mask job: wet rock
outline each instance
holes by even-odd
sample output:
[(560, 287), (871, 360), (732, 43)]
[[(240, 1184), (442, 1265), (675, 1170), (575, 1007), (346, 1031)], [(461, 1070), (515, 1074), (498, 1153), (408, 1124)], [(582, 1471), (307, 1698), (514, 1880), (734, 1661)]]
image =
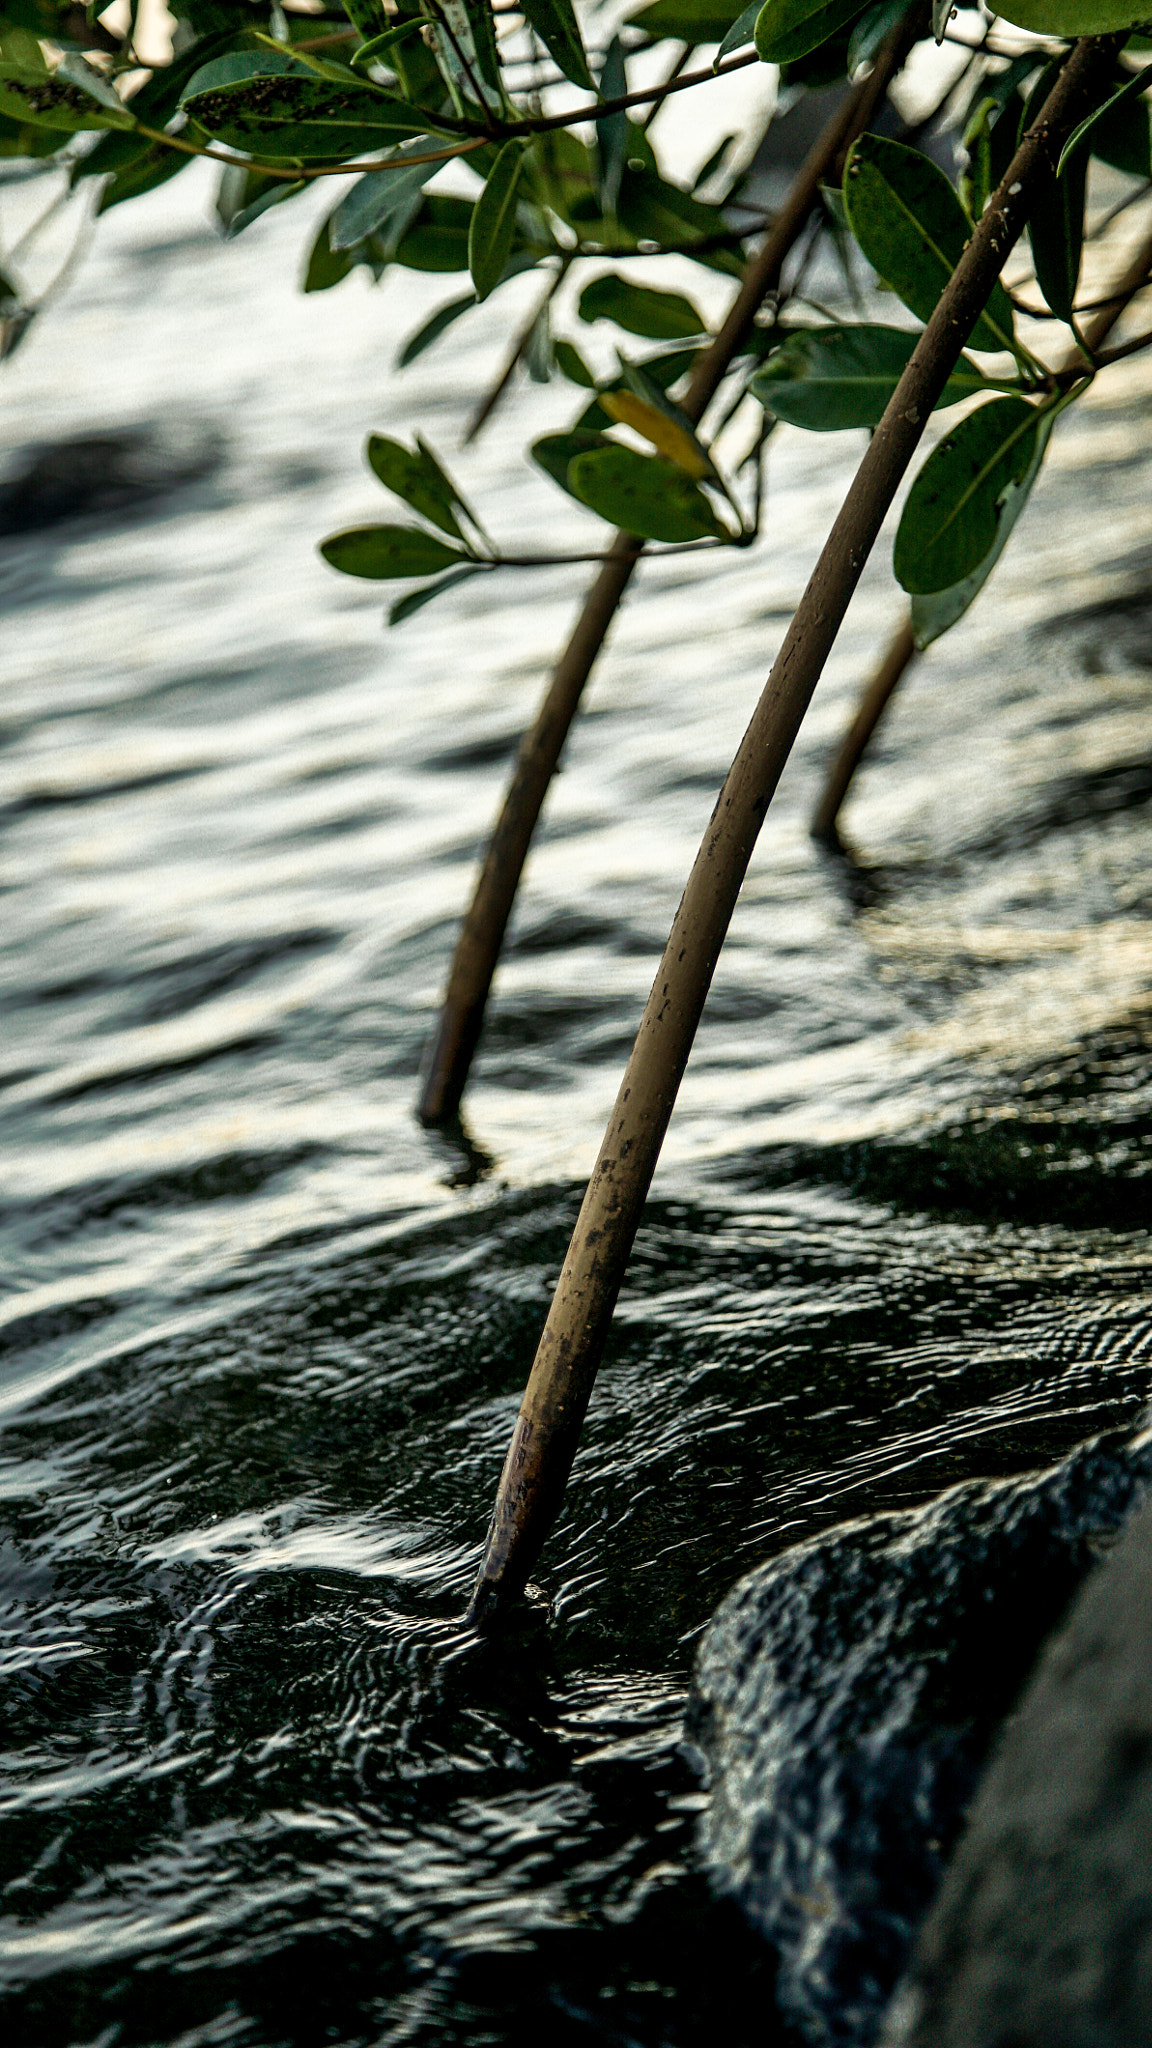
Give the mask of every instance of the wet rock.
[(224, 453), (221, 436), (209, 427), (165, 422), (84, 435), (25, 451), (10, 474), (0, 482), (0, 538), (29, 534), (72, 518), (127, 518), (170, 493), (207, 478), (219, 467)]
[(1120, 1529), (1152, 1481), (1151, 1433), (1133, 1440), (1117, 1434), (1097, 1440), (1047, 1472), (1008, 1481), (959, 1485), (923, 1511), (874, 1517), (798, 1546), (746, 1578), (720, 1607), (703, 1641), (688, 1716), (688, 1735), (703, 1756), (711, 1793), (703, 1824), (703, 1848), (717, 1889), (732, 1894), (777, 1953), (779, 2007), (806, 2041), (830, 2048), (863, 2048), (875, 2039), (915, 1931), (935, 1895), (994, 1737), (1025, 1683), (1044, 1642), (1110, 1537)]
[(973, 1809), (971, 1821), (919, 1942), (910, 1983), (898, 1996), (885, 2033), (886, 2048), (1148, 2048), (1152, 2041), (1152, 1507), (1144, 1507), (1106, 1562), (1089, 1578), (1008, 1728)]

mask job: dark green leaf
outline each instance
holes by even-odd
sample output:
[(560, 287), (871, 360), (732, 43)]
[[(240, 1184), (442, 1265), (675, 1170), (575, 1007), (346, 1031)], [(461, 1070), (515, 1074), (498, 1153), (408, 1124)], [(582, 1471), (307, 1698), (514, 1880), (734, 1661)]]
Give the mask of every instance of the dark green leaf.
[(628, 19), (628, 26), (642, 30), (655, 39), (676, 39), (692, 45), (721, 41), (741, 13), (740, 0), (653, 0)]
[(381, 0), (342, 0), (344, 12), (363, 39), (385, 40), (381, 32), (387, 27), (389, 15)]
[[(96, 210), (101, 216), (117, 205), (160, 187), (188, 167), (195, 160), (174, 150), (143, 138), (147, 146), (133, 153), (105, 183)], [(104, 138), (110, 140), (140, 140), (118, 133)]]
[(615, 527), (647, 539), (672, 543), (707, 537), (728, 537), (702, 490), (677, 464), (661, 456), (648, 456), (623, 446), (610, 445), (574, 455), (568, 466), (567, 488), (579, 500)]
[(387, 614), (387, 621), (390, 627), (397, 626), (429, 602), (467, 579), (487, 570), (487, 565), (483, 563), (468, 563), (449, 572), (394, 601)]
[(651, 339), (676, 339), (705, 332), (705, 323), (696, 308), (683, 296), (631, 284), (615, 273), (605, 273), (587, 285), (581, 295), (578, 308), (580, 319), (590, 323), (599, 318), (609, 318), (628, 332)]
[(516, 194), (523, 165), (524, 144), (512, 140), (501, 149), (473, 209), (468, 241), (468, 264), (478, 301), (484, 300), (501, 280), (510, 254), (516, 230)]
[(460, 541), (464, 539), (453, 508), (459, 501), (454, 488), (436, 461), (422, 448), (412, 451), (389, 437), (373, 434), (366, 443), (366, 455), (370, 466), (383, 485), (425, 518)]
[(1055, 408), (1047, 407), (1039, 416), (1032, 459), (1023, 475), (1008, 485), (998, 503), (995, 537), (991, 546), (974, 569), (964, 578), (941, 591), (914, 594), (911, 599), (911, 618), (917, 647), (924, 649), (951, 627), (963, 615), (986, 582), (1000, 556), (1025, 505), (1040, 468), (1056, 414)]
[(694, 177), (690, 196), (694, 198), (719, 172), (724, 164), (732, 147), (740, 140), (739, 134), (734, 131), (725, 135), (696, 173)]
[(473, 208), (469, 201), (446, 195), (425, 195), (412, 223), (395, 243), (394, 257), (403, 267), (432, 272), (466, 271), (468, 267), (468, 237)]
[(966, 580), (978, 569), (997, 542), (1003, 504), (1028, 475), (1035, 457), (1042, 415), (1038, 408), (1015, 397), (996, 398), (967, 415), (932, 452), (914, 481), (905, 504), (894, 546), (894, 572), (907, 592), (929, 594), (944, 591)]
[(1106, 109), (1091, 134), (1091, 155), (1127, 175), (1145, 179), (1152, 177), (1152, 148), (1148, 102), (1142, 98), (1135, 100), (1127, 99)]
[[(635, 168), (628, 163), (622, 176), (617, 203), (619, 225), (637, 239), (685, 247), (698, 240), (730, 229), (721, 207), (703, 201), (663, 178), (654, 167)], [(714, 266), (728, 269), (734, 260), (738, 275), (741, 268), (738, 257), (718, 252)]]
[(340, 251), (351, 248), (390, 223), (440, 166), (434, 162), (411, 164), (405, 159), (412, 154), (427, 154), (430, 148), (428, 138), (420, 137), (406, 149), (398, 150), (389, 165), (367, 173), (350, 189), (331, 216), (330, 243), (333, 250)]
[(1114, 93), (1080, 122), (1062, 148), (1057, 168), (1058, 176), (1062, 175), (1068, 162), (1101, 122), (1133, 98), (1143, 93), (1152, 80), (1152, 67), (1146, 67), (1127, 78)]
[(524, 0), (520, 11), (544, 44), (558, 67), (567, 78), (589, 91), (595, 90), (576, 16), (570, 0)]
[(1041, 181), (1029, 219), (1028, 230), (1037, 283), (1050, 310), (1064, 321), (1071, 321), (1082, 256), (1089, 150), (1084, 146), (1056, 179)]
[[(600, 449), (610, 445), (601, 433), (577, 428), (571, 432), (544, 436), (531, 445), (531, 455), (540, 468), (565, 490), (569, 490), (568, 477), (569, 466), (576, 455)], [(609, 424), (607, 416), (603, 415), (605, 425)]]
[(1003, 5), (997, 0), (997, 12), (1013, 24), (1046, 36), (1070, 39), (1108, 33), (1134, 26), (1148, 16), (1138, 13), (1139, 0), (1091, 0), (1009, 0)]
[(365, 41), (354, 53), (350, 61), (353, 69), (361, 72), (366, 71), (371, 64), (384, 58), (392, 49), (395, 44), (422, 30), (424, 23), (421, 16), (402, 21)]
[[(908, 11), (909, 0), (878, 0), (857, 21), (849, 38), (847, 68), (849, 76), (853, 76), (859, 67), (874, 58), (888, 35)], [(953, 1), (949, 0), (949, 14)]]
[(428, 117), (399, 99), (352, 82), (343, 87), (303, 72), (286, 75), (265, 75), (201, 90), (196, 79), (181, 101), (189, 117), (216, 140), (262, 158), (332, 161), (376, 151), (400, 138), (412, 138), (429, 125)]
[(95, 129), (133, 129), (134, 116), (111, 95), (114, 104), (108, 104), (74, 81), (3, 62), (0, 66), (0, 112), (17, 122), (29, 124), (62, 133), (73, 133)]
[(813, 92), (834, 84), (842, 84), (847, 76), (848, 53), (851, 30), (847, 23), (819, 47), (798, 58), (780, 65), (780, 88), (791, 92), (800, 87)]
[(290, 76), (304, 78), (311, 76), (305, 66), (285, 51), (246, 48), (228, 48), (192, 67), (184, 82), (178, 103), (182, 104), (190, 97), (225, 86), (249, 82), (253, 79)]
[(427, 575), (468, 559), (465, 555), (421, 528), (401, 525), (381, 524), (345, 530), (329, 537), (320, 546), (320, 552), (330, 565), (346, 574), (374, 580), (385, 580)]
[(52, 130), (0, 113), (0, 159), (45, 158), (68, 146), (67, 136), (57, 130)]
[(561, 372), (570, 382), (587, 389), (595, 389), (595, 378), (577, 349), (569, 341), (557, 340), (554, 344), (554, 358)]
[[(844, 178), (844, 200), (853, 234), (868, 261), (918, 318), (927, 322), (966, 245), (972, 229), (958, 198), (943, 172), (918, 152), (870, 133), (857, 139), (849, 155)], [(1011, 348), (1013, 341), (1012, 309), (1002, 286), (998, 281), (969, 341), (977, 350), (996, 351)]]
[[(109, 129), (73, 167), (71, 175), (74, 186), (87, 178), (111, 176), (101, 196), (98, 211), (102, 213), (123, 200), (158, 186), (193, 161), (187, 155), (137, 132)], [(194, 74), (204, 67), (206, 58), (231, 38), (220, 37), (209, 40), (155, 73), (133, 96), (131, 107), (132, 118), (156, 129), (164, 129), (178, 109), (181, 94)]]
[[(627, 156), (630, 125), (626, 112), (620, 111), (597, 120), (595, 124), (599, 170), (599, 190), (601, 203), (607, 215), (614, 213)], [(628, 91), (622, 41), (617, 33), (608, 45), (600, 72), (599, 91), (602, 99), (608, 101), (620, 98)]]
[(217, 214), (222, 227), (229, 239), (234, 238), (269, 209), (283, 203), (308, 188), (305, 181), (292, 181), (229, 165), (223, 172), (217, 200)]
[(346, 253), (332, 251), (330, 241), (330, 216), (322, 224), (312, 245), (305, 271), (302, 288), (305, 294), (330, 289), (348, 275), (356, 267), (354, 259)]
[[(818, 431), (875, 428), (920, 338), (914, 333), (879, 325), (812, 328), (793, 332), (751, 380), (751, 390), (765, 408), (789, 424)], [(976, 364), (962, 356), (938, 403), (944, 408), (988, 388)]]
[[(485, 96), (491, 108), (496, 111), (501, 105), (500, 73), (495, 37), (495, 30), (490, 0), (440, 0), (450, 20), (454, 4), (459, 7), (459, 14), (467, 28), (475, 56), (475, 68), (481, 81), (492, 90)], [(458, 39), (467, 51), (466, 39), (461, 30), (461, 20), (455, 19), (452, 23)]]
[(756, 21), (754, 41), (762, 61), (781, 64), (793, 62), (822, 47), (860, 13), (860, 0), (766, 0)]
[(409, 338), (397, 355), (396, 362), (398, 368), (406, 367), (434, 343), (446, 329), (477, 304), (475, 292), (469, 293), (442, 306)]
[(724, 58), (731, 53), (752, 43), (754, 39), (755, 26), (764, 0), (751, 0), (751, 4), (744, 9), (724, 35), (714, 60), (713, 69), (717, 69)]
[(974, 220), (980, 217), (991, 195), (997, 188), (1015, 151), (1023, 102), (1017, 93), (1005, 102), (989, 93), (972, 104), (962, 135), (962, 143), (968, 161), (959, 179), (959, 194), (969, 216)]

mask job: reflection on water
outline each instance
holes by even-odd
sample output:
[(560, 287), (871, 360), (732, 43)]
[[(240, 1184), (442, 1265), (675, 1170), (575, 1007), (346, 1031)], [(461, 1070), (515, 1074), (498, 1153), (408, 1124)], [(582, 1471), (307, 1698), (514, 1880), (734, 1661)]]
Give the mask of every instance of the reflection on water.
[[(738, 1573), (795, 1538), (864, 1511), (922, 1500), (966, 1474), (1019, 1471), (1140, 1410), (1148, 1397), (1152, 974), (1148, 935), (1148, 455), (1129, 438), (1138, 363), (1068, 422), (1047, 483), (987, 601), (909, 680), (848, 814), (851, 860), (814, 849), (804, 827), (826, 749), (896, 607), (884, 556), (872, 566), (762, 839), (655, 1188), (538, 1606), (508, 1643), (476, 1645), (458, 1627), (517, 1397), (657, 952), (718, 783), (856, 451), (852, 438), (774, 443), (767, 545), (712, 568), (646, 568), (572, 743), (519, 913), (469, 1108), (471, 1144), (421, 1132), (410, 1114), (422, 1039), (506, 758), (577, 598), (571, 573), (472, 587), (384, 638), (377, 600), (316, 561), (315, 537), (379, 503), (357, 463), (363, 431), (424, 423), (449, 452), (477, 385), (476, 341), (458, 328), (400, 384), (385, 369), (436, 280), (306, 302), (291, 291), (299, 222), (272, 214), (236, 247), (215, 246), (181, 185), (108, 223), (75, 293), (7, 369), (0, 395), (10, 442), (173, 417), (222, 457), (130, 521), (107, 508), (2, 547), (5, 1084), (0, 1601), (0, 1969), (18, 2038), (43, 2044), (481, 2043), (529, 2038), (670, 2044), (772, 2038), (770, 1970), (738, 1923), (708, 1900), (694, 1845), (699, 1792), (678, 1742), (694, 1640)], [(461, 470), (506, 541), (587, 539), (581, 515), (521, 462), (524, 433), (555, 421), (555, 394), (530, 391)]]

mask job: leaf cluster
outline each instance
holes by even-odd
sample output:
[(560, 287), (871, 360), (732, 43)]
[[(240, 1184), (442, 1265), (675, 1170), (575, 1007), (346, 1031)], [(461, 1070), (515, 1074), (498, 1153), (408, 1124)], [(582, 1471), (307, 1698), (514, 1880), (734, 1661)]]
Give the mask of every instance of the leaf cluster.
[[(221, 162), (217, 211), (222, 231), (235, 236), (321, 179), (348, 173), (306, 253), (302, 288), (327, 292), (356, 272), (378, 280), (394, 267), (456, 276), (461, 287), (400, 347), (401, 368), (513, 279), (538, 270), (544, 287), (511, 360), (582, 389), (582, 410), (531, 450), (539, 466), (578, 503), (610, 525), (662, 546), (746, 545), (759, 516), (743, 512), (716, 446), (683, 410), (683, 390), (709, 330), (692, 295), (646, 285), (641, 268), (649, 256), (673, 251), (706, 270), (738, 275), (763, 217), (747, 199), (728, 138), (689, 188), (659, 162), (649, 125), (661, 93), (632, 91), (627, 67), (636, 50), (671, 45), (666, 91), (691, 80), (691, 52), (712, 50), (712, 68), (759, 59), (778, 66), (785, 90), (798, 93), (860, 68), (909, 14), (909, 0), (646, 0), (599, 50), (569, 0), (523, 0), (519, 29), (509, 42), (486, 0), (344, 0), (340, 13), (286, 13), (278, 0), (173, 0), (181, 31), (171, 63), (143, 73), (128, 30), (120, 44), (65, 0), (0, 0), (0, 153), (62, 172), (103, 211), (152, 190), (204, 155)], [(928, 458), (909, 495), (894, 554), (923, 644), (959, 617), (989, 574), (1032, 488), (1056, 417), (1088, 384), (1096, 366), (1085, 348), (1081, 376), (1057, 379), (1020, 339), (1018, 310), (997, 285), (939, 404), (969, 408)], [(927, 321), (1058, 65), (1047, 44), (1010, 61), (975, 52), (957, 125), (965, 163), (956, 184), (917, 147), (869, 133), (856, 141), (823, 227), (849, 268), (853, 251), (918, 322)], [(749, 398), (760, 408), (753, 468), (768, 424), (822, 431), (875, 429), (916, 344), (913, 326), (819, 319), (784, 295), (730, 368), (720, 434)], [(378, 480), (423, 523), (354, 527), (323, 543), (327, 560), (351, 575), (420, 582), (392, 608), (394, 620), (464, 578), (507, 564), (428, 448), (371, 437), (368, 458)], [(1029, 230), (1036, 285), (1047, 310), (1080, 338), (1076, 312), (1091, 158), (1149, 183), (1152, 161), (1145, 73), (1122, 58), (1070, 142)], [(1129, 26), (1134, 0), (1012, 0), (1007, 17), (1050, 38)], [(616, 339), (616, 368), (596, 375), (576, 334)], [(5, 259), (1, 321), (21, 314), (20, 282)], [(548, 111), (556, 84), (581, 103), (568, 115)], [(945, 35), (953, 10), (937, 0), (933, 30)]]

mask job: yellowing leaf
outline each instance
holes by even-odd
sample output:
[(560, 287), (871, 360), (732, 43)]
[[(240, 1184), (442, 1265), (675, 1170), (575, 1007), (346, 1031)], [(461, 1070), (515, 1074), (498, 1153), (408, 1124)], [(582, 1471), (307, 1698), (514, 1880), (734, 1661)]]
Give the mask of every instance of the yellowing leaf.
[(701, 478), (711, 473), (711, 464), (690, 433), (655, 407), (629, 390), (600, 393), (600, 406), (612, 419), (631, 428), (692, 477)]

